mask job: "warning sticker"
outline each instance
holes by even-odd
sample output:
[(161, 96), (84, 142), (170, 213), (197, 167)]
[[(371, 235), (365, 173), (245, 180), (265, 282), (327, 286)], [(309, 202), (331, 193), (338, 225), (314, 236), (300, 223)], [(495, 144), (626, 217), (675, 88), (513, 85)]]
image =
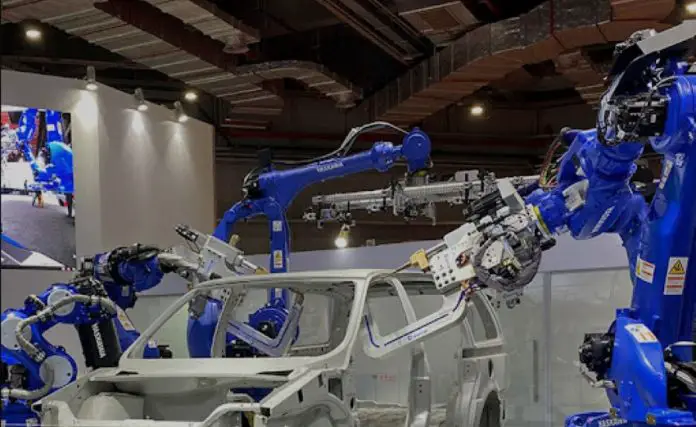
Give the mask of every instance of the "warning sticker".
[(683, 293), (685, 282), (688, 265), (688, 257), (670, 257), (668, 265), (664, 288), (664, 295), (682, 295)]
[(117, 317), (119, 321), (123, 327), (126, 331), (132, 331), (136, 329), (128, 317), (124, 310), (119, 307), (117, 307)]
[(275, 232), (282, 232), (283, 228), (283, 224), (282, 221), (276, 220), (275, 219), (272, 223), (272, 231)]
[(283, 252), (280, 250), (275, 250), (273, 253), (273, 265), (275, 269), (279, 269), (283, 268)]
[(632, 324), (624, 327), (639, 343), (648, 343), (657, 342), (657, 338), (645, 325), (641, 324)]
[(652, 284), (653, 282), (655, 268), (655, 264), (642, 260), (639, 255), (636, 264), (636, 276), (642, 280), (648, 283)]

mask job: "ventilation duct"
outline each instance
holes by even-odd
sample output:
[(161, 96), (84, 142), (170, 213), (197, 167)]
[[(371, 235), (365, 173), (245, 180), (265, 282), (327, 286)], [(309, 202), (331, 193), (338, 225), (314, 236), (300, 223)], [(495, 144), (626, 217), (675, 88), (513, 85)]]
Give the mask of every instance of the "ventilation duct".
[[(229, 37), (242, 34), (251, 40), (257, 40), (255, 33), (233, 18), (221, 19), (199, 5), (200, 0), (115, 0), (93, 4), (93, 0), (48, 0), (29, 2), (25, 0), (3, 1), (2, 18), (16, 23), (28, 19), (37, 19), (107, 49), (225, 100), (234, 107), (233, 114), (256, 115), (275, 115), (282, 111), (283, 99), (262, 85), (263, 81), (284, 78), (293, 78), (335, 100), (338, 106), (348, 107), (361, 97), (361, 91), (318, 64), (298, 61), (280, 61), (234, 68), (234, 57), (223, 52)], [(184, 21), (203, 33), (182, 28), (179, 20)]]
[(396, 5), (399, 15), (425, 36), (429, 38), (436, 45), (446, 44), (456, 37), (480, 23), (460, 0), (443, 2), (439, 0), (397, 0)]
[(207, 0), (145, 0), (165, 13), (175, 17), (200, 31), (204, 34), (225, 44), (225, 53), (241, 54), (248, 51), (248, 45), (259, 42), (260, 38), (258, 31), (244, 24), (239, 20), (226, 13)]
[(648, 27), (663, 30), (668, 26), (657, 22), (668, 16), (674, 7), (674, 0), (553, 0), (545, 3), (523, 15), (483, 26), (469, 32), (427, 60), (422, 62), (369, 98), (369, 107), (376, 118), (406, 125), (416, 123), (471, 94), (481, 87), (501, 78), (524, 65), (555, 59), (565, 52), (570, 52), (584, 46), (622, 41), (636, 31)]
[(372, 0), (315, 0), (320, 4), (367, 39), (397, 60), (405, 64), (411, 62), (414, 58), (418, 58), (431, 53), (433, 48), (429, 41), (421, 36), (419, 32), (393, 12), (380, 1)]
[(347, 108), (353, 106), (357, 100), (361, 98), (361, 90), (331, 72), (321, 65), (312, 62), (289, 60), (284, 61), (275, 61), (237, 67), (235, 71), (236, 78), (233, 82), (238, 82), (246, 84), (258, 84), (263, 81), (281, 79), (294, 79), (334, 100), (339, 108)]
[(573, 83), (576, 89), (586, 103), (593, 105), (598, 104), (601, 97), (604, 91), (603, 76), (600, 72), (593, 68), (591, 63), (584, 57), (580, 51), (575, 51), (570, 53), (560, 55), (555, 61), (557, 71)]

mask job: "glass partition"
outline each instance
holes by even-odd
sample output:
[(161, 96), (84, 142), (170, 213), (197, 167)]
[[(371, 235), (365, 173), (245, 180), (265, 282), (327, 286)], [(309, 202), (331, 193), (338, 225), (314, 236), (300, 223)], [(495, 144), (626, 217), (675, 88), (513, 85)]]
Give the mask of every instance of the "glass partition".
[(613, 270), (561, 273), (551, 273), (550, 312), (550, 334), (551, 338), (549, 371), (551, 376), (550, 386), (551, 406), (553, 425), (562, 425), (566, 415), (591, 411), (604, 411), (608, 409), (608, 402), (603, 390), (591, 387), (579, 374), (578, 362), (578, 348), (582, 344), (585, 333), (606, 332), (615, 318), (615, 308), (628, 307), (631, 301), (632, 286), (628, 271), (624, 269)]
[(496, 311), (502, 326), (506, 351), (508, 356), (509, 389), (505, 392), (507, 427), (528, 427), (549, 426), (547, 413), (548, 401), (546, 358), (547, 337), (545, 323), (547, 304), (545, 297), (544, 275), (539, 275), (527, 287), (519, 305), (509, 310), (504, 304)]

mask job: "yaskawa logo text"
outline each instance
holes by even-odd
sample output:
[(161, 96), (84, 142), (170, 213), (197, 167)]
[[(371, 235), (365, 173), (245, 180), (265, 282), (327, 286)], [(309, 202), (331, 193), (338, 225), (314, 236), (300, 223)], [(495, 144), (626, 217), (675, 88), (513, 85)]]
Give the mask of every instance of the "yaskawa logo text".
[(627, 420), (618, 418), (614, 418), (616, 419), (608, 419), (599, 421), (598, 426), (599, 427), (612, 427), (625, 425), (629, 422)]
[(325, 172), (343, 167), (343, 163), (339, 161), (331, 161), (333, 162), (329, 162), (322, 164), (317, 165), (317, 169), (316, 167), (317, 172)]
[(97, 347), (98, 354), (100, 358), (104, 358), (106, 356), (106, 352), (102, 337), (101, 332), (97, 323), (95, 323), (91, 326)]

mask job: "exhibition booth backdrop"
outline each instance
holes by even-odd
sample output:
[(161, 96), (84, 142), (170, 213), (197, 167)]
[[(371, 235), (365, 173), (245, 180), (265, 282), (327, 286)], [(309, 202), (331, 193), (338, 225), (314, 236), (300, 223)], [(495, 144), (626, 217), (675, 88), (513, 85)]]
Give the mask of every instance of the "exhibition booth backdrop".
[[(145, 112), (137, 111), (134, 96), (100, 84), (96, 91), (85, 90), (85, 81), (3, 70), (1, 76), (1, 105), (18, 106), (57, 111), (70, 116), (69, 130), (74, 158), (76, 217), (74, 223), (74, 246), (77, 257), (139, 242), (168, 246), (181, 242), (173, 228), (177, 223), (185, 223), (202, 230), (212, 230), (214, 223), (214, 131), (212, 126), (192, 118), (184, 123), (175, 122), (172, 110), (151, 103)], [(70, 279), (73, 273), (63, 271), (21, 270), (2, 268), (1, 287), (2, 309), (20, 306), (29, 294), (42, 292), (49, 284)], [(47, 334), (48, 339), (64, 346), (73, 354), (81, 355), (78, 339), (72, 328), (59, 326)], [(27, 229), (45, 240), (56, 238), (49, 233)], [(6, 209), (3, 205), (2, 214), (3, 227), (6, 220)]]
[(210, 229), (214, 226), (214, 132), (212, 126), (194, 119), (181, 123), (175, 121), (172, 110), (152, 104), (146, 112), (137, 111), (134, 96), (102, 85), (95, 91), (86, 91), (84, 81), (2, 70), (2, 104), (34, 107), (70, 113), (74, 157), (75, 195), (79, 212), (75, 227), (77, 256), (89, 254), (122, 245), (142, 241), (164, 245), (178, 243), (179, 238), (173, 230), (175, 223), (184, 222), (195, 228)]

